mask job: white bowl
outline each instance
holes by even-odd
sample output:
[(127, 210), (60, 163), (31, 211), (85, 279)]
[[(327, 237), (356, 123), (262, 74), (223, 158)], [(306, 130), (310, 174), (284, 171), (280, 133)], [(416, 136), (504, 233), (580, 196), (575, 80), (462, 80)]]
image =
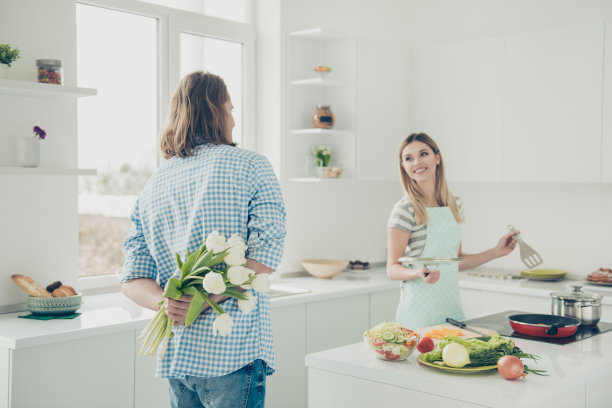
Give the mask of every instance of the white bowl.
[(348, 261), (336, 260), (319, 260), (316, 259), (312, 260), (305, 260), (300, 263), (309, 273), (317, 278), (325, 279), (329, 279), (336, 275), (345, 269), (349, 265)]

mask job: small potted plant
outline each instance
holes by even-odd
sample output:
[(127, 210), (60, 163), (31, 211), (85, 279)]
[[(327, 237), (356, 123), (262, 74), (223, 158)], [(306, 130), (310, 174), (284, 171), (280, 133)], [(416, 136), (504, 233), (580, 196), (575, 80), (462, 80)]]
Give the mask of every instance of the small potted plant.
[(8, 67), (10, 67), (12, 62), (13, 62), (19, 58), (20, 52), (18, 48), (13, 48), (8, 44), (0, 44), (0, 78), (6, 78), (8, 71)]
[(313, 153), (316, 159), (317, 165), (317, 173), (320, 177), (324, 177), (324, 170), (329, 164), (330, 159), (332, 150), (330, 146), (324, 145), (320, 145), (313, 148)]

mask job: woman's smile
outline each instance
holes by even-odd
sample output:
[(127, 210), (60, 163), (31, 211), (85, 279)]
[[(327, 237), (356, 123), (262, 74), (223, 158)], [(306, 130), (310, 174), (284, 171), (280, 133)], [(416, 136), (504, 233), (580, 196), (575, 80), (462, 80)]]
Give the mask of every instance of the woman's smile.
[(407, 145), (406, 145), (402, 152), (402, 165), (405, 172), (415, 181), (423, 181), (435, 176), (435, 170), (440, 161), (440, 157), (438, 154), (434, 154), (433, 150), (426, 144), (419, 141), (415, 141)]

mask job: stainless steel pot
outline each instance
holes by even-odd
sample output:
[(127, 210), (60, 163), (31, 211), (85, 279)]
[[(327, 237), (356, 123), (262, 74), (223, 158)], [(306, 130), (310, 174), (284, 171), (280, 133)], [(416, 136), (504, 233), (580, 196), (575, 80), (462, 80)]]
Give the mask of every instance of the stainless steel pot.
[(580, 326), (591, 326), (595, 325), (599, 322), (601, 315), (601, 306), (602, 296), (597, 294), (585, 294), (581, 289), (581, 285), (574, 285), (569, 293), (554, 292), (550, 294), (552, 301), (552, 314), (562, 316), (575, 318), (580, 320)]

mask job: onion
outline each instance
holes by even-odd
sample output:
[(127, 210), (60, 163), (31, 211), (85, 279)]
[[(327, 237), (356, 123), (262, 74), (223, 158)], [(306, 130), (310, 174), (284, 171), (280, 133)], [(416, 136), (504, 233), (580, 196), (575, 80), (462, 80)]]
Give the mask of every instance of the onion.
[(515, 356), (506, 355), (502, 357), (498, 360), (497, 367), (500, 374), (506, 379), (511, 380), (515, 380), (526, 375), (524, 371), (524, 366), (521, 360)]
[(460, 368), (470, 363), (468, 350), (463, 345), (456, 343), (450, 343), (444, 347), (442, 351), (442, 359), (444, 363), (448, 366), (453, 367)]

